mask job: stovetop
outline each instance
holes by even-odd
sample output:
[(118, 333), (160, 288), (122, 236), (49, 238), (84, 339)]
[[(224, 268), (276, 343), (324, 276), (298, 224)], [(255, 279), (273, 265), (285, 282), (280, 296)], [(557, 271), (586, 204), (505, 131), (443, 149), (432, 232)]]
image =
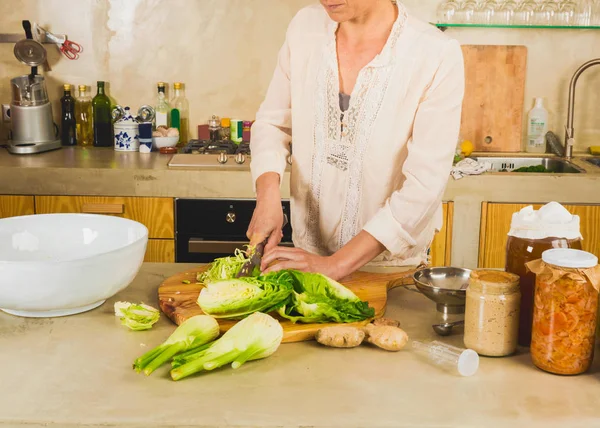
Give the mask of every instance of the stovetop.
[(250, 167), (250, 145), (246, 142), (239, 143), (239, 145), (231, 141), (190, 140), (188, 144), (179, 150), (179, 152), (172, 157), (168, 164), (169, 167), (198, 168), (208, 169), (217, 168), (222, 168), (248, 170)]
[(190, 140), (186, 146), (182, 148), (181, 153), (186, 154), (218, 154), (223, 153), (233, 155), (240, 153), (247, 156), (250, 155), (250, 146), (248, 142), (243, 142), (238, 145), (232, 141), (228, 140), (219, 141), (201, 140)]

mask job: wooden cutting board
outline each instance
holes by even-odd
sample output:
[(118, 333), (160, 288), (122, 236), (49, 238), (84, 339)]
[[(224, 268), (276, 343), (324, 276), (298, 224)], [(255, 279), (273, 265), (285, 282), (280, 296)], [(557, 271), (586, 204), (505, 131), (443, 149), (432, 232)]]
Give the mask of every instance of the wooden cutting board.
[[(160, 309), (177, 325), (194, 316), (203, 314), (197, 303), (198, 296), (204, 285), (196, 283), (197, 274), (207, 268), (203, 266), (202, 268), (186, 271), (168, 278), (159, 286), (158, 293)], [(374, 308), (376, 318), (382, 317), (385, 312), (387, 301), (387, 292), (393, 288), (406, 285), (413, 284), (412, 276), (415, 271), (411, 270), (405, 272), (385, 274), (362, 272), (357, 272), (340, 282), (355, 293), (361, 300), (366, 301)], [(274, 316), (279, 319), (284, 331), (283, 343), (311, 340), (319, 329), (332, 324), (308, 324), (296, 323)], [(222, 334), (234, 325), (236, 321), (218, 320)], [(345, 324), (346, 325), (366, 325), (370, 320), (359, 323)], [(183, 283), (188, 280), (190, 284)]]
[(526, 46), (490, 45), (463, 45), (462, 48), (465, 65), (465, 95), (463, 105), (461, 125), (461, 138), (472, 141), (476, 151), (489, 152), (518, 152), (522, 150), (524, 103), (525, 86), (527, 63), (527, 50)]

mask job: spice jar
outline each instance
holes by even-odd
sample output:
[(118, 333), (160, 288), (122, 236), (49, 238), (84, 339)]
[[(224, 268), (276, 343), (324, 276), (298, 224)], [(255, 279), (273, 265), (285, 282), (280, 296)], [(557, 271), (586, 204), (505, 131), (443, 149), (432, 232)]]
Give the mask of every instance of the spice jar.
[(477, 270), (471, 272), (469, 283), (466, 294), (464, 341), (466, 346), (481, 355), (496, 357), (509, 355), (515, 352), (517, 345), (520, 301), (519, 279), (518, 275), (502, 271), (490, 270)]
[(526, 263), (540, 259), (544, 251), (555, 248), (568, 248), (581, 249), (582, 239), (580, 232), (580, 221), (579, 216), (573, 215), (560, 204), (556, 202), (550, 202), (536, 211), (530, 205), (513, 214), (506, 246), (506, 271), (519, 275), (521, 296), (520, 314), (518, 340), (519, 345), (529, 347), (531, 340), (531, 329), (533, 317), (533, 303), (535, 280), (535, 275), (527, 270)]
[(590, 253), (572, 249), (553, 249), (543, 252), (541, 260), (529, 262), (527, 266), (536, 276), (531, 346), (530, 350), (533, 363), (539, 368), (550, 373), (565, 375), (574, 375), (587, 372), (593, 360), (598, 300), (598, 290), (600, 282), (600, 268), (597, 257)]

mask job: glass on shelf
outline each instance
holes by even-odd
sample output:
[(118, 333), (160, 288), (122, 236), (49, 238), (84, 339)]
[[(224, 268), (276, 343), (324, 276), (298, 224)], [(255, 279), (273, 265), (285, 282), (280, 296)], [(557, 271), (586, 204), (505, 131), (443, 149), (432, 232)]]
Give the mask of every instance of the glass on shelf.
[(465, 24), (472, 24), (476, 23), (477, 2), (473, 0), (466, 0), (461, 6), (458, 10), (456, 15), (459, 22)]
[(535, 17), (536, 24), (543, 25), (551, 26), (556, 24), (556, 18), (558, 14), (558, 4), (551, 0), (545, 0), (536, 6)]
[(490, 25), (496, 23), (496, 13), (499, 8), (497, 2), (494, 0), (485, 0), (480, 3), (477, 9), (477, 21), (484, 24)]
[(532, 0), (524, 0), (519, 4), (515, 13), (515, 23), (518, 25), (532, 25), (535, 23), (535, 19), (536, 3)]
[(450, 23), (455, 22), (456, 18), (457, 11), (460, 9), (460, 5), (456, 1), (452, 0), (446, 0), (439, 4), (437, 11), (437, 15), (438, 23)]
[(503, 3), (495, 14), (496, 18), (496, 23), (504, 25), (511, 25), (515, 23), (515, 13), (518, 6), (516, 2), (512, 0), (508, 0)]
[(566, 0), (561, 3), (559, 8), (558, 19), (558, 24), (562, 26), (570, 26), (577, 25), (578, 20), (577, 17), (577, 6), (575, 2), (571, 0)]

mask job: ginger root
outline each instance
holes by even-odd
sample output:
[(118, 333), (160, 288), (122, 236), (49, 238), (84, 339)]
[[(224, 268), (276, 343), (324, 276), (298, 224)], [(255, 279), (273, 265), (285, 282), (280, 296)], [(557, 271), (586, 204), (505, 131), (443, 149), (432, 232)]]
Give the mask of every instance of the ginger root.
[(359, 346), (363, 341), (365, 337), (365, 332), (359, 328), (347, 326), (334, 326), (332, 327), (326, 327), (318, 330), (315, 337), (316, 341), (321, 344), (326, 346), (340, 348), (351, 348)]
[(401, 325), (399, 321), (393, 319), (387, 318), (378, 318), (373, 321), (372, 324), (376, 326), (391, 326), (398, 327), (398, 329)]
[(397, 327), (389, 325), (378, 325), (370, 324), (365, 327), (368, 342), (378, 347), (388, 351), (401, 351), (408, 342), (409, 338), (405, 331)]

